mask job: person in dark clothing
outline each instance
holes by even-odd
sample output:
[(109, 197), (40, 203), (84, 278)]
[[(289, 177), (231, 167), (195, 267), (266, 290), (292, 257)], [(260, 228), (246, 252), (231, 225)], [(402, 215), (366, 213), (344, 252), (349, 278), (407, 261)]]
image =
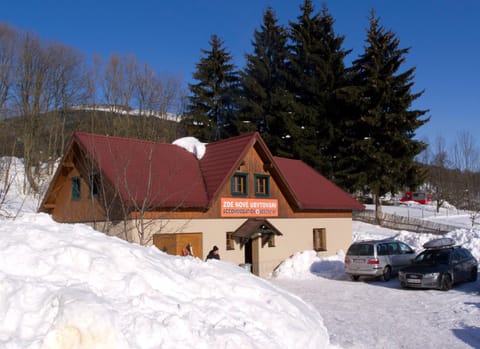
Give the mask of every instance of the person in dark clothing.
[(212, 251), (211, 249), (206, 258), (206, 260), (211, 259), (215, 259), (219, 260), (220, 258), (219, 254), (219, 250), (217, 246), (213, 246)]

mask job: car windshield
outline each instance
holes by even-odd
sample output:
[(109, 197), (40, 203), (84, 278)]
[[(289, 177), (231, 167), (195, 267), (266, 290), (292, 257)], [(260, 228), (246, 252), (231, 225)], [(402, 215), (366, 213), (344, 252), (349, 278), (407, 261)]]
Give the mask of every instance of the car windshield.
[(431, 264), (447, 264), (448, 266), (449, 261), (449, 257), (450, 255), (449, 250), (428, 250), (423, 252), (415, 258), (414, 262), (416, 263)]

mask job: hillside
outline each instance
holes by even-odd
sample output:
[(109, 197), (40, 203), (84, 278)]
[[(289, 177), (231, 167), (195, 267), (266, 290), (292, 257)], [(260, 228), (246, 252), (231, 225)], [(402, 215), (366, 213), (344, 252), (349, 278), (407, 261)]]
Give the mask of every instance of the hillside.
[(40, 161), (61, 156), (64, 148), (74, 130), (93, 133), (170, 142), (185, 135), (179, 122), (150, 116), (140, 116), (133, 112), (113, 113), (105, 109), (88, 110), (72, 109), (63, 111), (50, 112), (34, 118), (16, 117), (0, 120), (0, 156), (13, 156), (24, 158), (26, 146), (34, 144), (32, 151), (39, 156)]

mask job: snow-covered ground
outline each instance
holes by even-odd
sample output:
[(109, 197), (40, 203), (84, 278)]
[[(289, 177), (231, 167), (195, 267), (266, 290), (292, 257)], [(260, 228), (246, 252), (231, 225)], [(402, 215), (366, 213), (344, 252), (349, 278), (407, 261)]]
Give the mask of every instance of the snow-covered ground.
[[(0, 208), (0, 216), (11, 216), (0, 220), (0, 349), (34, 349), (69, 348), (73, 349), (174, 348), (402, 348), (480, 348), (480, 281), (458, 285), (448, 292), (432, 290), (402, 290), (396, 278), (386, 283), (373, 280), (349, 281), (343, 271), (343, 250), (332, 257), (319, 259), (313, 251), (303, 251), (286, 260), (268, 280), (260, 279), (231, 263), (223, 261), (204, 261), (191, 257), (176, 257), (167, 255), (152, 247), (146, 248), (106, 236), (80, 224), (58, 224), (47, 215), (33, 213), (39, 199), (18, 193), (23, 179), (20, 165), (7, 196)], [(354, 221), (352, 232), (354, 240), (394, 236), (420, 250), (423, 243), (433, 237), (404, 231), (400, 232)], [(447, 234), (471, 250), (480, 259), (480, 232), (474, 229), (460, 228)], [(449, 212), (447, 217), (463, 228), (468, 226), (468, 215)], [(403, 205), (396, 208), (399, 214), (410, 214)]]
[[(447, 292), (432, 290), (406, 290), (401, 288), (397, 278), (384, 282), (371, 279), (362, 279), (358, 282), (350, 281), (343, 271), (343, 254), (324, 259), (319, 258), (310, 250), (295, 255), (280, 266), (275, 278), (270, 280), (273, 284), (283, 288), (297, 295), (315, 307), (323, 318), (332, 343), (342, 348), (383, 348), (387, 349), (408, 348), (480, 348), (480, 281), (455, 285), (453, 289)], [(355, 240), (376, 239), (392, 236), (409, 244), (417, 250), (421, 252), (423, 243), (438, 236), (395, 231), (359, 222), (353, 222), (353, 236)], [(480, 261), (480, 232), (475, 230), (459, 229), (446, 234), (470, 250)]]

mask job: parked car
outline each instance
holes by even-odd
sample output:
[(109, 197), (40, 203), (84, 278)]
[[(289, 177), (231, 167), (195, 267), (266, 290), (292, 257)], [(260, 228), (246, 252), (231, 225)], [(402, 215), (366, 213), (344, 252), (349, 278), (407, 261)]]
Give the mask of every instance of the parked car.
[(478, 262), (468, 249), (455, 245), (455, 241), (449, 238), (433, 239), (422, 246), (426, 249), (414, 259), (413, 264), (399, 271), (399, 279), (402, 287), (421, 288), (433, 288), (447, 291), (452, 288), (453, 284), (464, 281), (476, 281), (478, 276)]
[(379, 277), (384, 281), (390, 280), (391, 276), (397, 273), (399, 269), (410, 265), (415, 256), (415, 252), (410, 246), (403, 242), (392, 239), (386, 239), (382, 240), (374, 240), (354, 242), (347, 251), (345, 258), (345, 272), (350, 276), (352, 280), (357, 281), (360, 276)]

